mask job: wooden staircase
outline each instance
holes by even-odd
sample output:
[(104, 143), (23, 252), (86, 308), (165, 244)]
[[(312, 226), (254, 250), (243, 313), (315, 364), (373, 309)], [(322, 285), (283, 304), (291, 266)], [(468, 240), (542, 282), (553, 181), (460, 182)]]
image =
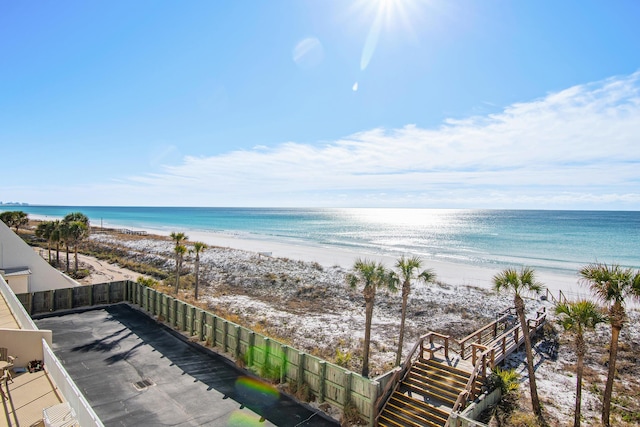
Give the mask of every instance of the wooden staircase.
[[(382, 427), (407, 427), (412, 426), (443, 427), (446, 423), (452, 409), (461, 392), (465, 390), (470, 377), (471, 373), (448, 365), (446, 360), (426, 359), (421, 358), (415, 361), (407, 375), (390, 397), (378, 419), (378, 425)], [(477, 383), (478, 389), (481, 384)]]

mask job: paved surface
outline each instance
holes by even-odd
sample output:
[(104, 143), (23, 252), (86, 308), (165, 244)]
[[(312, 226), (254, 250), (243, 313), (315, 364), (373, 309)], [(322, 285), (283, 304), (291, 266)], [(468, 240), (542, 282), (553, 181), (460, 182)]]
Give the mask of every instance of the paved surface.
[[(53, 330), (53, 350), (106, 426), (276, 426), (338, 426), (337, 422), (326, 419), (309, 408), (248, 377), (226, 360), (189, 343), (142, 313), (123, 303), (96, 310), (43, 318), (35, 320), (39, 328)], [(151, 385), (136, 384), (149, 379)]]

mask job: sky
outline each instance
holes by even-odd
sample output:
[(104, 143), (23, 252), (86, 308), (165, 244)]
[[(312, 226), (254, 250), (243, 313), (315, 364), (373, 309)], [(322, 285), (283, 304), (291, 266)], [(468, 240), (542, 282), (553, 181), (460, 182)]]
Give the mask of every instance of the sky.
[(640, 2), (635, 0), (605, 1), (338, 0), (102, 1), (0, 1), (0, 201), (48, 205), (99, 206), (393, 207), (640, 210), (640, 14)]

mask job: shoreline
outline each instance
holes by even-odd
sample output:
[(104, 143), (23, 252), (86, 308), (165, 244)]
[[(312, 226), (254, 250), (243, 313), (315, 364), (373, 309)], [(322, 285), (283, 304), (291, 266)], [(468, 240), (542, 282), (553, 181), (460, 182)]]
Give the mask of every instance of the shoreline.
[[(208, 245), (241, 250), (268, 255), (277, 258), (283, 258), (317, 263), (325, 267), (339, 266), (345, 269), (350, 269), (357, 258), (365, 258), (380, 262), (388, 268), (393, 267), (397, 260), (396, 256), (369, 253), (338, 247), (329, 247), (311, 244), (307, 242), (279, 240), (271, 237), (228, 232), (208, 231), (190, 229), (180, 230), (171, 230), (149, 227), (135, 227), (131, 230), (146, 232), (151, 235), (168, 237), (172, 231), (184, 232), (189, 237), (189, 241), (200, 241)], [(446, 261), (423, 258), (423, 266), (434, 270), (439, 281), (456, 286), (472, 286), (491, 290), (493, 276), (503, 270), (506, 266), (487, 267)], [(555, 297), (561, 291), (570, 299), (586, 298), (590, 296), (588, 288), (580, 285), (577, 271), (572, 275), (545, 270), (535, 269), (537, 279), (542, 282)], [(105, 222), (100, 227), (107, 229), (128, 229), (132, 226)], [(60, 219), (44, 215), (30, 215), (32, 220), (43, 220)]]

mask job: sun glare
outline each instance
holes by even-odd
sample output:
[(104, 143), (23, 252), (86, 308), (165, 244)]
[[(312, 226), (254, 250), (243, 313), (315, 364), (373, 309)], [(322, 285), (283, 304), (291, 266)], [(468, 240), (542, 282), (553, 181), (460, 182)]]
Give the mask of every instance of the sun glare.
[(422, 3), (423, 5), (427, 0), (361, 0), (356, 3), (355, 9), (359, 15), (363, 15), (370, 23), (369, 29), (362, 52), (360, 64), (361, 71), (364, 71), (368, 66), (376, 50), (380, 36), (383, 31), (390, 31), (400, 28), (404, 31), (409, 32), (412, 36), (415, 35), (412, 24), (412, 20), (419, 16)]

